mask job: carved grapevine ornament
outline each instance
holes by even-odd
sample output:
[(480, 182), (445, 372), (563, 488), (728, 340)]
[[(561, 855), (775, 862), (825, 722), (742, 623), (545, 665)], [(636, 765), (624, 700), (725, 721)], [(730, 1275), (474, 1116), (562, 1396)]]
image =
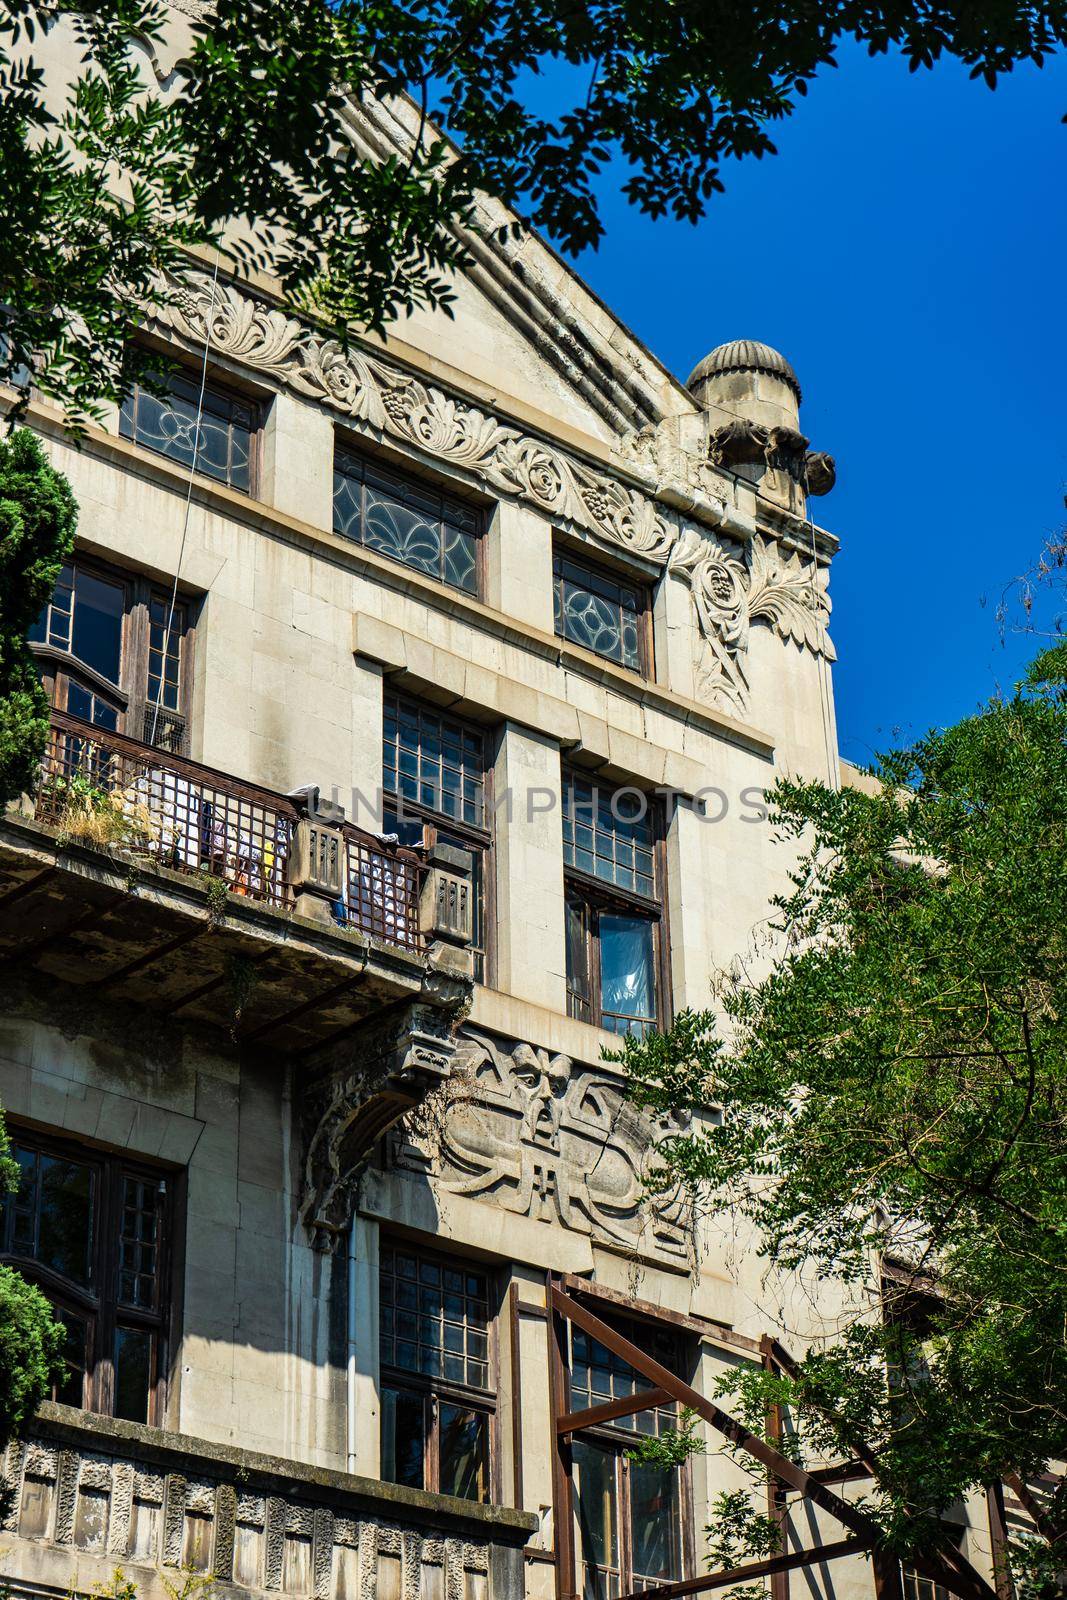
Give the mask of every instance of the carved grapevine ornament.
[(154, 315), (183, 338), (201, 347), (208, 338), (212, 349), (341, 414), (353, 423), (411, 444), (451, 466), (466, 470), (497, 492), (515, 498), (599, 542), (623, 549), (689, 582), (698, 623), (697, 692), (705, 703), (744, 715), (750, 690), (744, 661), (751, 623), (766, 622), (782, 637), (833, 660), (835, 654), (826, 631), (830, 607), (824, 571), (760, 535), (732, 552), (713, 535), (681, 521), (652, 497), (373, 355), (319, 334), (299, 320), (220, 282), (212, 300), (211, 281), (204, 273), (167, 281)]

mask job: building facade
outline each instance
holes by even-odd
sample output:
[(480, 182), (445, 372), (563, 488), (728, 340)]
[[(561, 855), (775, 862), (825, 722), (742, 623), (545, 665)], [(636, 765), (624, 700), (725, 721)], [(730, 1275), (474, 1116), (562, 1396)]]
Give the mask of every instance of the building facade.
[[(644, 1184), (660, 1128), (633, 1107), (605, 1049), (709, 1000), (714, 974), (739, 959), (768, 960), (761, 929), (790, 863), (766, 824), (761, 795), (781, 772), (839, 782), (827, 624), (834, 538), (811, 518), (809, 494), (832, 487), (833, 463), (800, 434), (800, 384), (783, 356), (749, 340), (719, 346), (679, 383), (541, 242), (528, 234), (499, 245), (476, 240), (452, 321), (421, 314), (346, 350), (281, 308), (268, 282), (234, 282), (207, 261), (145, 334), (178, 365), (164, 398), (142, 391), (75, 450), (46, 404), (29, 417), (80, 502), (77, 548), (32, 636), (55, 712), (42, 783), (0, 826), (0, 1094), (24, 1182), (5, 1212), (2, 1254), (46, 1288), (70, 1331), (70, 1379), (5, 1463), (12, 1496), (0, 1567), (16, 1596), (92, 1591), (120, 1566), (145, 1600), (193, 1590), (208, 1573), (225, 1593), (349, 1600), (607, 1600), (700, 1575), (711, 1498), (745, 1480), (714, 1452), (660, 1474), (629, 1459), (627, 1447), (677, 1420), (678, 1395), (626, 1412), (627, 1396), (655, 1384), (626, 1357), (636, 1348), (706, 1397), (722, 1370), (832, 1329), (840, 1308), (800, 1284), (774, 1283), (731, 1218), (694, 1218), (682, 1193), (650, 1196)], [(860, 1554), (794, 1578), (818, 1593), (871, 1592), (871, 1564)], [(778, 1501), (792, 1548), (835, 1536), (826, 1505)], [(987, 1569), (988, 1526), (969, 1512), (960, 1530), (969, 1559)]]

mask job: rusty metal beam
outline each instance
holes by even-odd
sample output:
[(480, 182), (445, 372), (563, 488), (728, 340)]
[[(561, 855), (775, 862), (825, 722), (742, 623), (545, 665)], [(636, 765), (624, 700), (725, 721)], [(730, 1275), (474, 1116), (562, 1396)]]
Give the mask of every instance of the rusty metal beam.
[(129, 890), (123, 889), (102, 902), (91, 907), (60, 929), (55, 929), (33, 941), (7, 953), (0, 961), (0, 966), (4, 967), (32, 960), (52, 946), (74, 935), (102, 919), (121, 902), (128, 898)]
[(685, 1597), (768, 1577), (784, 1574), (797, 1569), (865, 1552), (868, 1547), (861, 1537), (853, 1537), (818, 1547), (790, 1552), (749, 1563), (727, 1570), (662, 1585), (626, 1596), (622, 1600), (680, 1600)]
[[(882, 1529), (872, 1518), (819, 1482), (716, 1405), (554, 1285), (550, 1288), (550, 1304), (559, 1315), (572, 1321), (685, 1406), (690, 1408), (784, 1483), (811, 1500), (862, 1539), (877, 1556), (882, 1544)], [(915, 1556), (911, 1563), (919, 1573), (942, 1585), (962, 1600), (997, 1600), (994, 1589), (961, 1556), (957, 1565)], [(876, 1560), (876, 1581), (879, 1585), (880, 1600), (899, 1600), (899, 1563), (885, 1556)], [(649, 1595), (661, 1600), (659, 1590), (649, 1590)]]
[(576, 1412), (569, 1412), (556, 1419), (556, 1430), (558, 1434), (569, 1434), (587, 1427), (592, 1427), (662, 1405), (670, 1401), (671, 1397), (665, 1389), (655, 1388)]
[(555, 1430), (555, 1419), (570, 1412), (569, 1364), (566, 1354), (566, 1330), (563, 1316), (553, 1303), (558, 1293), (552, 1273), (547, 1273), (546, 1284), (550, 1417), (554, 1444), (552, 1466), (553, 1527), (556, 1558), (555, 1580), (557, 1600), (576, 1600), (576, 1554), (575, 1549), (571, 1439), (569, 1434), (558, 1434)]
[(142, 970), (202, 936), (209, 924), (205, 922), (191, 930), (187, 930), (161, 945), (122, 965), (98, 979), (92, 987), (98, 991), (102, 991)]
[(58, 867), (52, 864), (31, 875), (29, 879), (17, 885), (0, 898), (0, 911), (29, 894), (46, 880), (56, 874)]
[(862, 1461), (855, 1460), (826, 1467), (809, 1469), (811, 1478), (818, 1482), (828, 1484), (860, 1480), (872, 1476), (870, 1465)]
[(280, 1028), (286, 1027), (304, 1015), (326, 1004), (358, 983), (360, 979), (347, 976), (344, 980), (331, 986), (276, 1017), (267, 1021), (243, 1036), (245, 1042), (251, 1042)]
[(999, 1600), (1013, 1600), (1014, 1590), (1009, 1557), (1009, 1545), (1005, 1514), (1003, 1486), (999, 1481), (987, 1486), (986, 1497), (995, 1588)]
[[(767, 1471), (767, 1497), (768, 1517), (779, 1528), (779, 1546), (784, 1551), (787, 1547), (787, 1534), (789, 1518), (786, 1500), (786, 1487), (776, 1475)], [(783, 1408), (777, 1403), (768, 1408), (767, 1421), (768, 1438), (775, 1448), (780, 1448), (784, 1429)], [(783, 1568), (770, 1574), (771, 1600), (790, 1600), (789, 1569)], [(773, 1374), (776, 1366), (772, 1340), (765, 1333), (760, 1340), (761, 1363), (768, 1374)]]

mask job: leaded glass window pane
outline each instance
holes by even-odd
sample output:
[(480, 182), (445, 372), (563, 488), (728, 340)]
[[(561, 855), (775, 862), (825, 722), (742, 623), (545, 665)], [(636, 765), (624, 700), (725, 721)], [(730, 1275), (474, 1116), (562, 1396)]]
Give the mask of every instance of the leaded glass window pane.
[(433, 487), (390, 470), (353, 451), (340, 449), (335, 454), (334, 485), (334, 531), (403, 564), (468, 593), (477, 593), (477, 548), (483, 525), (480, 513), (460, 499), (439, 492)]
[[(184, 605), (177, 603), (171, 619), (169, 598), (155, 594), (150, 601), (148, 679), (148, 701), (150, 705), (161, 704), (165, 709), (175, 710), (179, 708), (180, 690), (181, 653), (186, 621)], [(159, 687), (162, 677), (162, 695)]]
[(474, 827), (484, 827), (484, 746), (482, 736), (458, 722), (409, 700), (386, 694), (384, 704), (383, 788), (386, 792), (433, 811), (452, 821)]
[(199, 381), (176, 371), (163, 379), (166, 393), (156, 396), (138, 384), (122, 403), (120, 429), (122, 435), (183, 465), (192, 466), (203, 474), (246, 492), (251, 489), (252, 440), (258, 422), (254, 405), (211, 386), (205, 387), (201, 406)]
[[(654, 1386), (621, 1357), (572, 1323), (571, 1348), (571, 1382), (572, 1410), (579, 1411), (619, 1399), (637, 1395)], [(651, 1324), (617, 1324), (620, 1331), (670, 1370), (676, 1370), (678, 1362), (677, 1342), (667, 1331)], [(677, 1425), (677, 1409), (671, 1404), (618, 1419), (612, 1427), (653, 1435)]]
[(641, 670), (641, 620), (646, 607), (646, 598), (641, 588), (614, 578), (557, 550), (554, 555), (554, 606), (555, 630), (558, 635), (634, 670)]
[(484, 1273), (396, 1248), (382, 1250), (380, 1270), (380, 1357), (383, 1366), (468, 1385), (485, 1391), (489, 1388), (488, 1359), (488, 1282)]
[(655, 835), (651, 804), (636, 791), (604, 789), (574, 775), (567, 775), (563, 788), (563, 839), (565, 864), (616, 887), (652, 900), (655, 895), (654, 858)]

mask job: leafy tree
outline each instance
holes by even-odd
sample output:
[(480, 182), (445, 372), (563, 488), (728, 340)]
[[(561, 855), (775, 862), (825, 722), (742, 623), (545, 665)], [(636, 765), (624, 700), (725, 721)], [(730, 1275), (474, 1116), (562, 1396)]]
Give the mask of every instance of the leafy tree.
[[(1042, 63), (1067, 37), (1065, 0), (949, 0), (935, 6), (908, 0), (873, 7), (846, 0), (786, 7), (764, 0), (741, 7), (703, 0), (636, 6), (629, 0), (375, 0), (215, 0), (174, 72), (161, 47), (166, 12), (161, 0), (99, 0), (90, 8), (9, 0), (0, 12), (0, 189), (6, 200), (0, 255), (0, 331), (7, 335), (0, 376), (23, 378), (35, 362), (39, 387), (62, 402), (76, 425), (122, 395), (149, 359), (130, 338), (168, 273), (181, 273), (187, 246), (225, 236), (231, 255), (275, 272), (290, 296), (345, 331), (352, 323), (380, 329), (388, 318), (414, 305), (449, 306), (448, 269), (464, 261), (460, 224), (474, 224), (478, 189), (520, 206), (569, 253), (597, 243), (602, 233), (596, 190), (607, 161), (622, 158), (627, 197), (649, 215), (699, 219), (722, 182), (723, 161), (773, 153), (773, 125), (791, 113), (843, 40), (856, 39), (873, 53), (899, 50), (915, 68), (953, 57), (990, 85), (1020, 62)], [(43, 60), (68, 30), (82, 58), (65, 107), (47, 103)], [(363, 108), (406, 93), (413, 99), (411, 148), (400, 154)], [(565, 88), (558, 112), (545, 111), (538, 78), (551, 65)]]
[[(8, 1267), (0, 1265), (0, 1448), (29, 1422), (54, 1382), (62, 1377), (66, 1366), (63, 1359), (64, 1331), (41, 1292)], [(16, 1190), (19, 1170), (11, 1155), (3, 1120), (0, 1116), (0, 1197)]]
[[(959, 1497), (1015, 1473), (1025, 1484), (1067, 1457), (1067, 690), (1067, 666), (1059, 645), (1038, 659), (1018, 692), (882, 761), (877, 793), (783, 780), (773, 792), (774, 821), (800, 853), (790, 892), (776, 902), (783, 953), (769, 972), (722, 981), (719, 1015), (686, 1013), (662, 1036), (627, 1041), (619, 1054), (639, 1101), (659, 1109), (721, 1107), (721, 1121), (696, 1117), (693, 1130), (663, 1145), (661, 1181), (683, 1177), (704, 1204), (748, 1219), (772, 1268), (841, 1284), (858, 1310), (843, 1335), (812, 1346), (784, 1376), (749, 1371), (723, 1381), (750, 1425), (762, 1432), (768, 1405), (787, 1405), (796, 1428), (791, 1448), (825, 1460), (866, 1460), (873, 1468), (868, 1504), (893, 1552), (931, 1556), (946, 1545), (942, 1515)], [(1033, 1537), (1014, 1546), (1014, 1571), (1025, 1592), (1051, 1595), (1067, 1563), (1067, 1487), (1056, 1477)], [(735, 1554), (759, 1554), (768, 1531), (753, 1502), (748, 1541), (740, 1540), (737, 1506), (728, 1507)]]
[(77, 516), (75, 500), (67, 480), (50, 465), (38, 440), (23, 428), (0, 442), (0, 806), (33, 788), (47, 736), (49, 708), (37, 665), (27, 643), (28, 632), (52, 593), (62, 560), (72, 549)]

